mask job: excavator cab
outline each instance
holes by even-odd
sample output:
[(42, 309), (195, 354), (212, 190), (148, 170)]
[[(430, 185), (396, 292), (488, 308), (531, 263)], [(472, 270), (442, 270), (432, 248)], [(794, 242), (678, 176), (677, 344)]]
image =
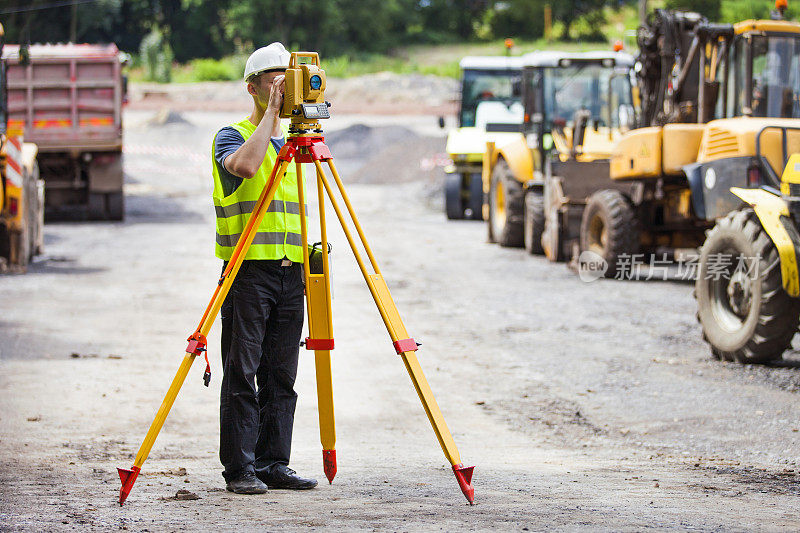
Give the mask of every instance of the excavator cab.
[(524, 130), (530, 135), (529, 145), (535, 145), (543, 154), (555, 149), (560, 160), (565, 161), (572, 157), (577, 157), (583, 160), (608, 158), (614, 141), (619, 137), (620, 132), (632, 128), (634, 116), (630, 71), (634, 59), (627, 54), (615, 53), (560, 54), (549, 52), (542, 52), (530, 55), (523, 75), (526, 89)]

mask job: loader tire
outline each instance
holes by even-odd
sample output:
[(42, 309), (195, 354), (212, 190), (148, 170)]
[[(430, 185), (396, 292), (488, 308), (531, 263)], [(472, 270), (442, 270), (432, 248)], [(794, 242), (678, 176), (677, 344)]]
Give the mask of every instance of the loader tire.
[(22, 221), (20, 229), (9, 232), (10, 256), (10, 264), (26, 269), (34, 255), (36, 246), (35, 242), (36, 236), (38, 216), (35, 208), (38, 200), (34, 178), (27, 169), (23, 169), (23, 183), (24, 191)]
[(28, 223), (22, 225), (22, 230), (10, 232), (11, 259), (10, 264), (26, 269), (33, 255), (33, 251), (31, 248), (31, 229)]
[(104, 220), (107, 218), (106, 209), (106, 201), (104, 193), (90, 192), (88, 195), (87, 203), (88, 219), (95, 221)]
[(448, 173), (445, 177), (445, 209), (447, 219), (452, 220), (464, 219), (464, 209), (461, 191), (462, 181), (462, 177), (460, 173)]
[[(762, 363), (782, 358), (783, 352), (789, 348), (797, 328), (800, 315), (800, 299), (791, 297), (784, 291), (778, 251), (751, 208), (734, 211), (718, 221), (716, 225), (709, 233), (701, 249), (695, 292), (698, 308), (697, 317), (702, 327), (704, 340), (710, 345), (712, 353), (718, 359), (743, 363)], [(746, 262), (740, 267), (740, 257)]]
[(40, 255), (44, 253), (44, 224), (45, 202), (45, 187), (44, 182), (41, 178), (39, 169), (38, 162), (34, 162), (33, 170), (32, 189), (32, 198), (35, 205), (34, 222), (35, 229), (31, 236), (32, 242), (32, 255)]
[(0, 267), (7, 266), (10, 260), (10, 236), (5, 225), (0, 223)]
[(469, 218), (473, 220), (483, 220), (483, 205), (484, 201), (482, 176), (481, 173), (471, 173), (469, 179), (470, 179), (469, 188), (469, 197), (467, 203), (468, 208), (471, 212)]
[(580, 234), (581, 251), (589, 250), (600, 256), (609, 264), (604, 276), (614, 278), (620, 266), (618, 260), (621, 256), (634, 254), (638, 252), (640, 241), (639, 225), (633, 207), (625, 196), (618, 191), (609, 189), (595, 192), (588, 200), (582, 215)]
[(505, 160), (499, 159), (493, 170), (491, 177), (491, 184), (489, 194), (489, 216), (488, 225), (490, 242), (498, 242), (501, 246), (512, 247), (522, 247), (524, 243), (523, 227), (524, 193), (522, 184), (514, 178), (512, 171)]
[(544, 209), (545, 219), (544, 228), (541, 239), (541, 243), (545, 257), (552, 262), (561, 262), (565, 260), (564, 247), (564, 229), (562, 223), (562, 214), (560, 210), (559, 188), (560, 186), (557, 178), (550, 177), (545, 181), (544, 190)]
[(108, 193), (93, 192), (89, 193), (88, 202), (88, 214), (90, 220), (102, 220), (121, 221), (124, 217), (124, 202), (123, 191)]
[(544, 251), (542, 244), (542, 236), (545, 224), (544, 196), (542, 191), (537, 189), (533, 189), (526, 192), (525, 197), (524, 224), (523, 232), (525, 249), (531, 254), (536, 255), (542, 255)]

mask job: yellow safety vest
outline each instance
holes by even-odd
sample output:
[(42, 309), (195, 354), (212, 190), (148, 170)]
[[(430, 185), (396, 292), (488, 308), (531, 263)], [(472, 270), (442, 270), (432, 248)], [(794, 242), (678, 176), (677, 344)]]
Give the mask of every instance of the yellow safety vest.
[[(303, 258), (297, 180), (295, 165), (290, 164), (260, 225), (245, 258), (249, 260), (270, 260), (287, 258), (294, 262), (302, 262)], [(212, 165), (214, 181), (213, 200), (216, 213), (216, 239), (215, 252), (217, 257), (224, 260), (229, 260), (240, 236), (244, 229), (263, 189), (266, 185), (277, 158), (277, 152), (270, 141), (265, 159), (256, 174), (251, 179), (245, 179), (233, 193), (225, 197), (216, 163)], [(231, 125), (247, 140), (257, 128), (248, 118)]]

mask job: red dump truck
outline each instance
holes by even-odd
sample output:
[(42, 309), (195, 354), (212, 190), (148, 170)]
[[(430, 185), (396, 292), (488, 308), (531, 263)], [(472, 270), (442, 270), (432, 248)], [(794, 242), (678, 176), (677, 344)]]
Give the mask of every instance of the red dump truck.
[(124, 215), (122, 151), (122, 107), (124, 87), (121, 71), (121, 55), (115, 45), (58, 44), (54, 45), (32, 45), (20, 55), (20, 46), (7, 44), (2, 51), (7, 67), (7, 107), (9, 128), (23, 129), (26, 140), (38, 145), (38, 161), (41, 175), (45, 183), (45, 214), (48, 220), (62, 219), (122, 220)]

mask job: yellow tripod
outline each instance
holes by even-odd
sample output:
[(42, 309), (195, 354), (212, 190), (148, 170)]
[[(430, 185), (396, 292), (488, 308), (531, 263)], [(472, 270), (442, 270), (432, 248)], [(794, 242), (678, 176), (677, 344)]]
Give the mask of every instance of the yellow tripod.
[[(306, 349), (315, 350), (315, 361), (321, 443), (323, 448), (323, 466), (326, 477), (331, 483), (336, 473), (335, 431), (330, 351), (334, 348), (332, 325), (330, 278), (325, 211), (325, 194), (328, 197), (391, 339), (394, 349), (403, 361), (442, 449), (455, 474), (461, 489), (471, 505), (475, 497), (471, 482), (473, 467), (463, 467), (457, 448), (416, 356), (417, 344), (408, 334), (371, 250), (335, 167), (318, 122), (292, 118), (292, 128), (244, 230), (222, 275), (197, 329), (190, 337), (184, 358), (155, 417), (130, 469), (118, 468), (122, 484), (119, 500), (120, 506), (124, 503), (159, 433), (195, 358), (206, 351), (206, 338), (287, 168), (293, 161), (296, 166), (301, 225), (302, 242), (307, 243), (307, 233), (302, 162), (315, 164), (322, 247), (322, 273), (310, 269), (308, 248), (304, 246), (304, 270), (309, 321), (309, 336), (304, 343)], [(368, 257), (370, 271), (364, 261), (330, 183), (323, 170), (322, 161), (327, 164), (361, 243)], [(210, 366), (206, 355), (207, 368), (204, 377), (207, 386), (210, 379)]]

